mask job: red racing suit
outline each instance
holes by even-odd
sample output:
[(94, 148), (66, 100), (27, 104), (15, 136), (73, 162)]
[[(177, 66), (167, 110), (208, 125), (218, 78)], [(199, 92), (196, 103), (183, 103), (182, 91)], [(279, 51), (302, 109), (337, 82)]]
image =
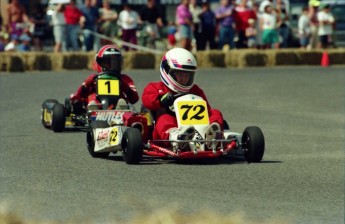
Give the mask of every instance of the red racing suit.
[[(101, 102), (97, 99), (96, 88), (96, 78), (99, 74), (90, 74), (84, 81), (80, 87), (79, 85), (79, 87), (75, 93), (70, 96), (72, 103), (78, 101), (85, 103), (89, 103), (92, 101), (96, 102), (97, 104)], [(133, 81), (129, 76), (125, 74), (121, 74), (120, 79), (120, 90), (121, 88), (120, 98), (121, 98), (125, 99), (127, 103), (135, 104), (139, 99), (139, 97), (135, 86)]]
[[(142, 102), (145, 107), (152, 112), (156, 123), (153, 133), (153, 139), (160, 140), (169, 140), (169, 133), (166, 131), (172, 128), (177, 127), (177, 122), (176, 117), (163, 106), (162, 106), (160, 102), (160, 98), (169, 91), (173, 93), (163, 82), (157, 82), (153, 83), (149, 83), (144, 89), (142, 96)], [(220, 124), (221, 127), (223, 127), (223, 117), (220, 111), (215, 109), (211, 108), (203, 91), (199, 86), (195, 85), (190, 89), (189, 93), (197, 95), (201, 97), (206, 101), (208, 109), (210, 123), (216, 122)]]

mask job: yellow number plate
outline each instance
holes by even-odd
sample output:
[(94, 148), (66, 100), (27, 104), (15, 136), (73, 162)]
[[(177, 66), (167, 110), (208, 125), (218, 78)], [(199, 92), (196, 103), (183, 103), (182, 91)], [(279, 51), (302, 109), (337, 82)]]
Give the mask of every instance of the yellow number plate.
[(209, 117), (207, 107), (207, 105), (205, 101), (181, 101), (177, 103), (178, 107), (177, 109), (178, 111), (178, 118), (180, 122), (181, 125), (207, 125), (209, 122)]
[(119, 136), (118, 129), (119, 128), (115, 127), (111, 130), (110, 135), (109, 143), (112, 147), (112, 145), (117, 145), (119, 141)]
[(120, 95), (119, 86), (119, 80), (103, 79), (98, 79), (97, 84), (97, 91), (98, 95), (111, 95), (116, 96)]

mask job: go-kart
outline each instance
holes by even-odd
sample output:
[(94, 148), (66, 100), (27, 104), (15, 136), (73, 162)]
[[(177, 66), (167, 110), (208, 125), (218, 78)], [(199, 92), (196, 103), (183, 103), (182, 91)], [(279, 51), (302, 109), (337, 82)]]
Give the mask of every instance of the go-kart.
[[(175, 96), (174, 105), (169, 109), (174, 112), (176, 116), (178, 127), (188, 126), (192, 125), (195, 130), (195, 134), (193, 140), (177, 140), (173, 141), (169, 140), (149, 140), (144, 146), (144, 154), (154, 156), (169, 156), (169, 157), (185, 159), (190, 158), (213, 158), (231, 154), (238, 155), (243, 155), (248, 162), (261, 162), (265, 148), (265, 143), (264, 136), (260, 128), (255, 126), (246, 127), (242, 134), (230, 131), (227, 122), (225, 121), (224, 130), (220, 134), (217, 139), (206, 140), (206, 131), (209, 124), (209, 118), (207, 104), (201, 97), (191, 94), (179, 94)], [(183, 150), (179, 149), (177, 144), (182, 142), (187, 142), (189, 145), (189, 150)], [(163, 142), (170, 142), (172, 146), (168, 148), (159, 145)]]
[[(94, 157), (107, 157), (110, 152), (122, 151), (122, 156), (125, 162), (129, 164), (135, 164), (140, 162), (143, 155), (154, 157), (167, 157), (180, 159), (195, 158), (213, 158), (231, 154), (240, 155), (244, 156), (248, 162), (261, 162), (265, 148), (265, 143), (263, 134), (260, 128), (255, 126), (247, 127), (242, 134), (228, 130), (227, 123), (224, 131), (220, 133), (221, 137), (217, 139), (207, 140), (205, 138), (206, 130), (209, 125), (209, 117), (207, 108), (207, 104), (201, 97), (191, 94), (185, 95), (177, 95), (173, 105), (170, 109), (175, 113), (179, 127), (192, 125), (196, 131), (193, 140), (152, 140), (152, 134), (154, 123), (151, 113), (144, 108), (138, 113), (134, 111), (117, 109), (100, 111), (90, 110), (91, 123), (87, 136), (88, 149), (90, 154)], [(178, 148), (178, 143), (185, 142), (189, 144), (189, 150), (182, 150)], [(162, 143), (170, 142), (171, 147), (163, 147)]]
[(42, 124), (45, 128), (49, 128), (56, 132), (61, 132), (66, 129), (72, 130), (82, 130), (88, 127), (88, 122), (87, 113), (83, 113), (79, 114), (72, 113), (70, 98), (65, 98), (64, 104), (59, 103), (57, 99), (49, 99), (45, 100), (42, 104), (41, 113), (41, 120)]

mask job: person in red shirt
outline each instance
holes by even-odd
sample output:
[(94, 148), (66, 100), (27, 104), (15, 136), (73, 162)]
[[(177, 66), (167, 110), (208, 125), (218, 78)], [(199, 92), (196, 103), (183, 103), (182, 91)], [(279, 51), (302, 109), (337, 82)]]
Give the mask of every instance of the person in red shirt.
[(66, 33), (67, 31), (66, 38), (67, 49), (72, 49), (73, 51), (77, 51), (80, 49), (78, 40), (79, 38), (80, 25), (81, 19), (83, 15), (81, 11), (77, 8), (76, 4), (76, 0), (71, 0), (69, 4), (65, 7), (64, 13), (66, 24)]
[[(86, 105), (99, 105), (101, 104), (97, 96), (96, 89), (96, 77), (101, 73), (105, 73), (110, 76), (114, 76), (120, 79), (120, 98), (124, 99), (128, 103), (135, 104), (139, 99), (137, 91), (133, 81), (128, 75), (121, 73), (122, 69), (123, 59), (122, 55), (119, 49), (114, 45), (105, 45), (97, 52), (96, 57), (96, 67), (97, 73), (94, 73), (88, 76), (74, 94), (71, 94), (70, 98), (72, 106), (72, 112), (75, 114), (81, 114), (86, 112)], [(110, 105), (109, 109), (113, 109), (114, 105)]]
[[(197, 69), (197, 61), (191, 52), (183, 48), (174, 48), (165, 53), (161, 61), (160, 68), (160, 72), (161, 82), (151, 82), (145, 87), (142, 96), (142, 102), (144, 107), (151, 111), (156, 122), (153, 132), (153, 140), (189, 140), (193, 139), (195, 132), (194, 128), (192, 126), (188, 126), (181, 128), (177, 128), (177, 121), (175, 115), (168, 108), (174, 103), (174, 95), (180, 93), (189, 93), (197, 95), (201, 97), (206, 101), (208, 109), (210, 125), (206, 132), (206, 139), (210, 140), (217, 137), (223, 126), (223, 117), (220, 111), (211, 108), (203, 91), (198, 85), (194, 84), (195, 77)], [(188, 143), (180, 143), (178, 148), (185, 149), (188, 147)], [(170, 144), (164, 142), (162, 145), (167, 146)]]
[(256, 13), (252, 8), (248, 7), (248, 0), (241, 0), (241, 3), (237, 6), (235, 7), (235, 11), (234, 15), (236, 27), (238, 34), (239, 39), (238, 42), (238, 48), (246, 48), (247, 46), (247, 38), (245, 34), (245, 30), (249, 27), (248, 20), (252, 19), (256, 20), (257, 18)]

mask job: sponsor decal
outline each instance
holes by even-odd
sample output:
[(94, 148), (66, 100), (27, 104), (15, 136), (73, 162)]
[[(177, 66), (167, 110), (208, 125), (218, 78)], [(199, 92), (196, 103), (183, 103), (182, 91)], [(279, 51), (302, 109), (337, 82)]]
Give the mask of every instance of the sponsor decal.
[(112, 111), (98, 111), (97, 114), (95, 118), (95, 120), (104, 121), (112, 122), (116, 124), (122, 124), (123, 122), (123, 116), (124, 112)]
[(113, 127), (115, 128), (112, 128), (110, 133), (109, 144), (112, 145), (118, 145), (119, 139), (119, 132), (118, 127)]
[(109, 134), (109, 129), (103, 129), (105, 130), (100, 130), (98, 133), (97, 137), (97, 141), (104, 140), (102, 139), (107, 139)]

